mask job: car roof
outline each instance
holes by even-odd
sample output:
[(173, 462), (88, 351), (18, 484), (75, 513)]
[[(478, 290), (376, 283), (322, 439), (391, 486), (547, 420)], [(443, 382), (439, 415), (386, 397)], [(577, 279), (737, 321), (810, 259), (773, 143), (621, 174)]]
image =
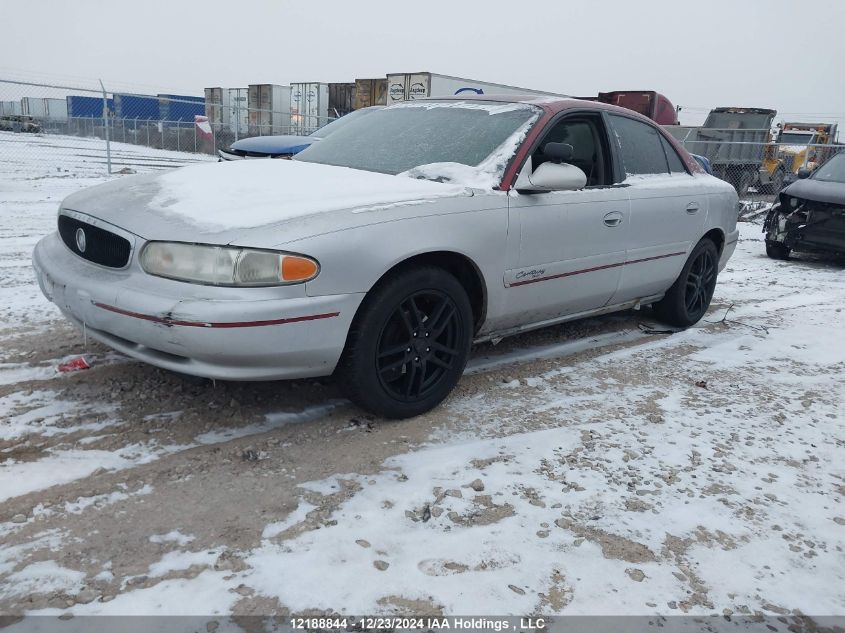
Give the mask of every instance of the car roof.
[(472, 101), (510, 103), (523, 103), (541, 107), (551, 114), (570, 109), (583, 109), (600, 110), (622, 114), (648, 122), (655, 123), (651, 119), (627, 108), (590, 100), (550, 95), (526, 94), (463, 94), (435, 97), (427, 97), (415, 100), (424, 101)]

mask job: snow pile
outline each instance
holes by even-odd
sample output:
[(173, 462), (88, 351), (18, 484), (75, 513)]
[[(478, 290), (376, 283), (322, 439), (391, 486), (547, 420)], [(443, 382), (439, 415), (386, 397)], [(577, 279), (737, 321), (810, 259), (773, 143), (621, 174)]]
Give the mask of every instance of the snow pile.
[(183, 534), (178, 530), (174, 530), (165, 534), (156, 534), (149, 537), (149, 542), (160, 544), (173, 542), (181, 546), (183, 546), (196, 539), (193, 535), (187, 535)]
[(76, 593), (82, 589), (85, 573), (80, 571), (72, 570), (62, 567), (52, 560), (46, 560), (33, 563), (18, 571), (9, 574), (6, 579), (7, 590), (2, 593), (6, 595), (13, 595), (24, 596), (34, 591), (45, 592), (60, 592)]

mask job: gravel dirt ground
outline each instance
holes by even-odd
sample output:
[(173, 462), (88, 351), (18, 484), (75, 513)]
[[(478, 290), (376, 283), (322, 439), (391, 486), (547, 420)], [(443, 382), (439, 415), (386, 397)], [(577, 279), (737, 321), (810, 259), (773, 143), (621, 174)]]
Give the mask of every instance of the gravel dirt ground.
[[(781, 263), (765, 258), (759, 225), (744, 224), (738, 251), (722, 274), (710, 312), (698, 326), (679, 333), (658, 332), (648, 310), (586, 320), (477, 347), (459, 387), (442, 407), (412, 420), (388, 421), (367, 416), (344, 400), (331, 379), (252, 384), (199, 381), (152, 368), (85, 341), (39, 293), (29, 266), (31, 248), (52, 226), (60, 197), (104, 178), (66, 155), (51, 158), (49, 138), (23, 168), (0, 168), (0, 614), (130, 614), (443, 613), (702, 614), (845, 615), (845, 279), (842, 262), (804, 257)], [(57, 364), (82, 353), (92, 364), (86, 371), (58, 373)]]

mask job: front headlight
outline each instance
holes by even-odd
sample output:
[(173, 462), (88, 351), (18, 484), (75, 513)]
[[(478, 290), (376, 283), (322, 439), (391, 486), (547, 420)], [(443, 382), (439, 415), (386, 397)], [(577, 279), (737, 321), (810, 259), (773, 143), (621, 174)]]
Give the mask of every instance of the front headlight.
[(305, 282), (315, 278), (319, 272), (319, 265), (317, 261), (302, 255), (277, 251), (171, 242), (148, 242), (140, 254), (140, 266), (149, 274), (187, 282), (211, 285), (245, 287), (284, 285)]

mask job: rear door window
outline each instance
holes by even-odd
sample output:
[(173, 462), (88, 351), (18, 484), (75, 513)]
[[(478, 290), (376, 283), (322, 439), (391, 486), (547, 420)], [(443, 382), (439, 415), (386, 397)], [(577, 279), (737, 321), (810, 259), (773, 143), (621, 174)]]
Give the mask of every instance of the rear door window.
[(660, 135), (660, 139), (668, 161), (669, 168), (671, 173), (688, 173), (680, 157), (675, 149), (666, 138)]
[(616, 140), (619, 148), (624, 170), (627, 175), (669, 174), (670, 170), (661, 141), (661, 135), (653, 126), (627, 117), (616, 115), (609, 115)]

